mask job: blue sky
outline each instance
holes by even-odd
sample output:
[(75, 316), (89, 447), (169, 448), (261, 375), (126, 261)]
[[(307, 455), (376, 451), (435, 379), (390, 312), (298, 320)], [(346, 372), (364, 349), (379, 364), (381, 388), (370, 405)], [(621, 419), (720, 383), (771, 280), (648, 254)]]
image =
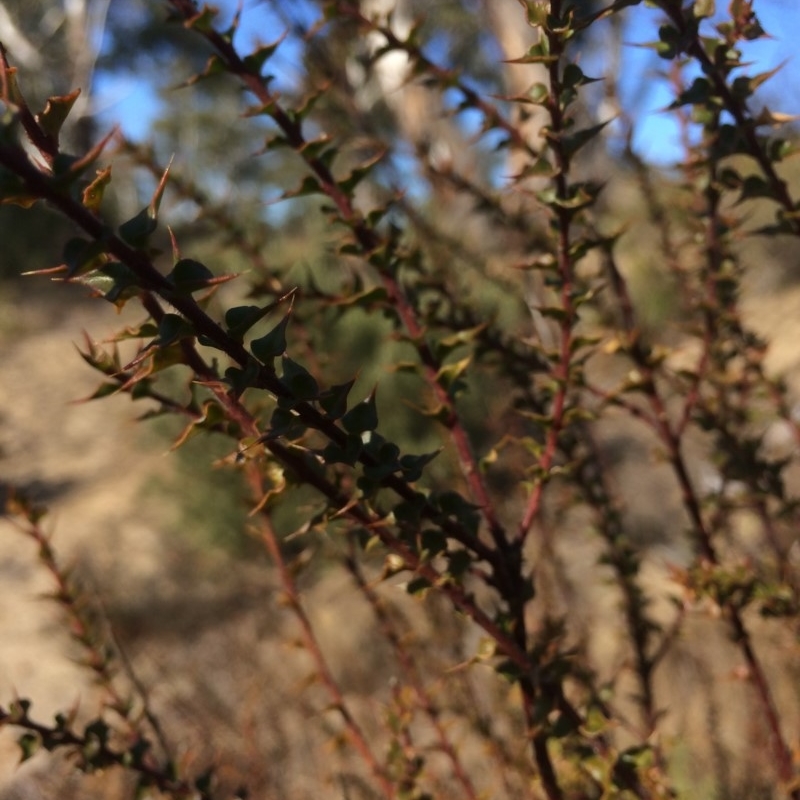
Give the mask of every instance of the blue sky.
[[(659, 12), (643, 5), (627, 9), (628, 21), (626, 32), (625, 62), (620, 82), (623, 93), (634, 94), (638, 92), (642, 102), (638, 115), (638, 128), (634, 147), (642, 157), (654, 163), (673, 163), (681, 156), (676, 121), (671, 114), (659, 113), (674, 100), (670, 88), (665, 81), (654, 74), (654, 70), (663, 69), (670, 63), (653, 56), (652, 51), (636, 47), (632, 44), (656, 40)], [(771, 81), (764, 86), (771, 110), (789, 113), (800, 113), (800, 62), (797, 49), (797, 34), (800, 29), (800, 0), (755, 0), (754, 8), (763, 27), (771, 37), (748, 43), (743, 49), (744, 61), (754, 62), (747, 74), (761, 73), (786, 62), (784, 69)], [(723, 12), (727, 10), (728, 0), (717, 0), (717, 8)], [(776, 107), (772, 98), (777, 95), (782, 107)], [(646, 91), (641, 91), (641, 82), (645, 82)], [(757, 97), (753, 108), (760, 109)], [(717, 18), (724, 18), (724, 13), (718, 13)]]
[[(672, 115), (660, 112), (673, 100), (668, 85), (658, 72), (668, 66), (668, 62), (658, 59), (651, 50), (635, 47), (637, 43), (656, 40), (660, 12), (643, 4), (626, 10), (625, 46), (619, 83), (624, 103), (636, 103), (637, 128), (633, 145), (640, 155), (653, 163), (669, 165), (681, 157), (676, 125)], [(758, 72), (770, 69), (785, 61), (785, 68), (765, 89), (783, 105), (774, 109), (774, 100), (770, 100), (771, 109), (793, 114), (800, 112), (800, 75), (796, 39), (800, 24), (800, 0), (756, 0), (755, 9), (763, 26), (772, 38), (748, 43), (744, 57), (758, 66), (752, 69)], [(159, 102), (153, 90), (134, 75), (111, 77), (99, 74), (96, 89), (97, 106), (105, 123), (119, 123), (128, 136), (136, 140), (143, 140), (159, 110)], [(245, 1), (237, 44), (244, 50), (278, 38), (283, 31), (283, 26), (270, 9), (269, 3)], [(280, 79), (291, 82), (294, 72), (293, 63), (298, 47), (287, 39), (270, 65)], [(230, 20), (237, 6), (236, 0), (217, 1), (223, 22)], [(584, 68), (591, 75), (593, 62), (602, 61), (602, 47), (596, 53), (587, 57)], [(724, 12), (728, 0), (716, 0)]]

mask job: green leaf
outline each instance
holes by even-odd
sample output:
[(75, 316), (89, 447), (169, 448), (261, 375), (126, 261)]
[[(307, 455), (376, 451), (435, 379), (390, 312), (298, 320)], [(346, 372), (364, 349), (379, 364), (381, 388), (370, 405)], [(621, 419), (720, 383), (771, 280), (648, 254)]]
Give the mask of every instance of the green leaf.
[(573, 63), (570, 63), (565, 66), (562, 76), (562, 85), (567, 88), (574, 89), (592, 83), (601, 81), (603, 79), (597, 78), (593, 78), (586, 76), (578, 65)]
[(383, 159), (386, 151), (381, 151), (370, 159), (365, 163), (353, 169), (348, 177), (338, 181), (339, 186), (346, 194), (350, 195), (361, 181), (372, 171), (379, 161)]
[(458, 493), (454, 491), (444, 491), (432, 495), (431, 500), (440, 510), (447, 517), (456, 519), (459, 523), (472, 533), (476, 535), (480, 522), (480, 517), (477, 511), (479, 507), (469, 502)]
[(471, 362), (471, 356), (468, 356), (456, 362), (442, 366), (436, 374), (436, 380), (447, 392), (449, 397), (453, 398), (467, 387), (463, 379), (463, 375)]
[(185, 88), (193, 85), (206, 78), (216, 75), (224, 74), (227, 70), (224, 61), (216, 54), (212, 54), (208, 59), (202, 71), (189, 77), (187, 80), (186, 80), (175, 88)]
[(164, 171), (153, 194), (149, 205), (132, 218), (120, 225), (119, 232), (121, 237), (129, 244), (135, 247), (142, 247), (146, 244), (149, 237), (157, 228), (157, 217), (170, 169), (170, 164)]
[(775, 139), (770, 139), (767, 145), (767, 151), (769, 158), (773, 163), (778, 162), (798, 152), (798, 148), (797, 144), (789, 140), (777, 138)]
[(151, 213), (150, 206), (143, 209), (136, 215), (120, 225), (119, 232), (121, 238), (134, 247), (140, 247), (147, 243), (149, 236), (157, 229), (157, 220)]
[(308, 175), (301, 182), (300, 186), (293, 190), (288, 190), (282, 194), (282, 199), (287, 199), (315, 194), (325, 194), (324, 190), (316, 177)]
[(276, 358), (284, 354), (287, 347), (286, 332), (291, 313), (291, 309), (278, 324), (264, 336), (251, 342), (250, 347), (252, 354), (263, 363), (269, 365)]
[(253, 73), (260, 74), (265, 63), (273, 56), (280, 45), (287, 38), (288, 30), (275, 41), (269, 44), (260, 46), (255, 51), (244, 58), (243, 62), (247, 70)]
[(744, 179), (741, 186), (740, 195), (737, 202), (741, 202), (749, 199), (760, 198), (764, 198), (775, 199), (775, 194), (771, 186), (767, 181), (760, 177), (755, 175), (751, 175)]
[(435, 344), (435, 352), (438, 359), (443, 360), (459, 347), (470, 344), (475, 340), (478, 335), (486, 329), (487, 326), (486, 322), (472, 328), (462, 330), (441, 339)]
[(320, 162), (329, 168), (338, 153), (338, 149), (330, 146), (331, 137), (327, 134), (321, 134), (319, 137), (305, 142), (298, 150), (308, 162), (310, 160), (315, 160)]
[(63, 250), (62, 257), (67, 269), (68, 278), (96, 269), (104, 262), (106, 246), (102, 240), (88, 240), (76, 237), (67, 241)]
[(525, 56), (515, 59), (508, 60), (504, 63), (517, 64), (543, 63), (547, 64), (552, 63), (558, 60), (558, 55), (550, 55), (549, 42), (548, 37), (542, 37), (541, 41), (529, 49)]
[(440, 449), (427, 454), (413, 455), (406, 455), (401, 457), (399, 462), (400, 468), (406, 481), (410, 482), (414, 482), (420, 479), (425, 466), (438, 456), (441, 451), (441, 447)]
[(89, 286), (110, 302), (121, 308), (127, 300), (139, 294), (140, 288), (138, 276), (127, 266), (119, 262), (109, 262), (80, 280), (84, 284)]
[(175, 287), (180, 294), (190, 294), (208, 286), (217, 279), (208, 267), (193, 259), (185, 258), (177, 261), (172, 270), (166, 277)]
[(411, 580), (406, 586), (406, 590), (409, 595), (424, 595), (428, 590), (432, 588), (430, 581), (423, 577), (418, 577)]
[(355, 383), (355, 379), (352, 379), (348, 382), (330, 387), (320, 394), (319, 399), (319, 404), (325, 412), (326, 417), (331, 420), (335, 420), (341, 417), (346, 413), (347, 407), (347, 399), (350, 391)]
[(96, 719), (88, 724), (85, 729), (84, 733), (85, 739), (92, 739), (97, 741), (104, 745), (108, 742), (110, 730), (109, 726), (103, 719)]
[(712, 86), (707, 78), (697, 77), (693, 82), (689, 88), (680, 93), (672, 103), (667, 107), (670, 109), (675, 109), (685, 105), (707, 104), (713, 95)]
[(238, 276), (234, 275), (216, 275), (205, 265), (191, 258), (180, 258), (175, 264), (167, 278), (179, 294), (187, 295), (233, 280)]
[(100, 383), (93, 393), (82, 399), (78, 402), (87, 402), (91, 400), (104, 398), (115, 394), (121, 391), (120, 385), (116, 383)]
[(205, 4), (199, 12), (184, 23), (187, 28), (193, 29), (200, 33), (207, 34), (214, 31), (213, 22), (218, 13), (217, 9)]
[(659, 27), (659, 41), (656, 45), (655, 50), (662, 59), (672, 60), (683, 50), (683, 38), (679, 30), (671, 25), (666, 24)]
[(301, 400), (313, 400), (318, 398), (319, 394), (319, 388), (317, 382), (311, 374), (302, 366), (288, 357), (283, 355), (282, 363), (283, 369), (282, 380), (288, 389), (293, 399)]
[(387, 441), (374, 431), (365, 444), (364, 449), (375, 462), (364, 466), (364, 475), (371, 480), (381, 482), (399, 470), (400, 449), (396, 444)]
[(26, 761), (34, 756), (40, 748), (41, 742), (39, 736), (33, 733), (27, 732), (18, 737), (17, 743), (21, 751), (21, 762)]
[(256, 385), (258, 380), (258, 372), (259, 368), (257, 362), (251, 361), (244, 370), (234, 367), (229, 367), (225, 372), (225, 380), (231, 387), (234, 393), (238, 398), (246, 389)]
[(227, 331), (230, 336), (240, 342), (242, 341), (247, 331), (274, 309), (274, 304), (270, 304), (262, 308), (257, 306), (239, 306), (231, 308), (226, 311), (224, 319)]
[(325, 447), (321, 454), (326, 464), (342, 463), (353, 467), (357, 462), (363, 450), (363, 443), (359, 435), (349, 434), (343, 447), (335, 443), (331, 443)]
[(562, 136), (560, 140), (562, 149), (567, 158), (571, 157), (598, 135), (612, 120), (606, 121), (574, 133)]
[(269, 438), (285, 437), (286, 438), (298, 438), (304, 434), (306, 429), (295, 413), (289, 408), (277, 407), (273, 413), (270, 422)]
[(165, 314), (159, 323), (158, 331), (158, 335), (152, 344), (162, 347), (176, 342), (180, 340), (193, 337), (195, 333), (193, 326), (186, 320), (182, 317), (176, 314)]
[(455, 580), (461, 580), (470, 568), (472, 564), (472, 559), (469, 553), (463, 549), (447, 552), (448, 567), (447, 574)]
[[(396, 519), (400, 522), (408, 523), (411, 527), (415, 528), (419, 526), (423, 511), (428, 503), (425, 496), (420, 493), (416, 493), (412, 497), (397, 504), (393, 509), (393, 513)], [(445, 540), (440, 549), (444, 549), (446, 542), (443, 533), (436, 531)], [(424, 538), (425, 532), (422, 533)]]
[(537, 195), (544, 204), (574, 211), (590, 206), (595, 202), (601, 188), (595, 183), (584, 183), (574, 184), (569, 187), (569, 195), (565, 198), (559, 197), (555, 191), (551, 193), (546, 190), (537, 194)]
[(550, 89), (546, 84), (537, 82), (532, 85), (528, 90), (527, 95), (513, 98), (513, 100), (532, 103), (533, 104), (540, 105), (546, 102), (550, 94)]
[(769, 80), (785, 67), (785, 61), (773, 69), (763, 72), (751, 77), (747, 76), (743, 76), (739, 77), (734, 80), (731, 88), (735, 97), (740, 100), (746, 100), (758, 88)]
[(367, 398), (355, 406), (342, 417), (342, 424), (346, 431), (350, 433), (359, 434), (375, 430), (378, 425), (378, 417), (376, 403), (376, 389), (374, 389)]
[(440, 530), (434, 529), (425, 529), (420, 536), (421, 547), (420, 552), (420, 557), (424, 560), (428, 561), (445, 552), (447, 545), (447, 538)]

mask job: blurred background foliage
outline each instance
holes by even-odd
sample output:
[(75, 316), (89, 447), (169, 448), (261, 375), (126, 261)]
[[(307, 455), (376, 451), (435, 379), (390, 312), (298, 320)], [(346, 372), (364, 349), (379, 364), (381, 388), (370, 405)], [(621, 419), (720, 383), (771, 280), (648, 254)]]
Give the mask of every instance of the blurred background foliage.
[[(411, 354), (402, 341), (386, 342), (391, 327), (381, 314), (329, 302), (332, 296), (370, 288), (371, 277), (358, 263), (337, 255), (342, 232), (329, 228), (314, 197), (283, 197), (303, 179), (303, 169), (290, 150), (264, 147), (272, 132), (264, 116), (230, 124), (248, 110), (248, 101), (227, 74), (192, 80), (205, 66), (211, 52), (202, 39), (170, 22), (159, 0), (77, 0), (67, 3), (2, 0), (0, 11), (10, 22), (3, 34), (25, 91), (41, 105), (47, 96), (81, 86), (82, 98), (68, 126), (66, 144), (78, 152), (107, 130), (134, 83), (150, 126), (137, 140), (127, 135), (137, 111), (123, 115), (107, 209), (121, 222), (146, 203), (162, 170), (175, 154), (167, 195), (169, 223), (183, 250), (220, 273), (246, 273), (249, 295), (263, 301), (295, 286), (307, 301), (295, 307), (295, 357), (314, 365), (324, 382), (336, 383), (357, 374), (361, 396), (377, 384), (386, 434), (415, 452), (435, 449), (441, 440), (434, 424), (419, 413), (421, 383), (411, 375), (386, 369)], [(401, 54), (375, 59), (378, 43), (341, 18), (319, 31), (320, 12), (313, 2), (264, 1), (244, 4), (238, 42), (284, 40), (270, 65), (276, 86), (292, 103), (306, 97), (316, 104), (312, 124), (341, 144), (335, 170), (342, 175), (366, 159), (380, 158), (379, 166), (359, 188), (358, 200), (364, 212), (389, 202), (388, 224), (398, 223), (409, 249), (419, 248), (419, 293), (424, 297), (426, 281), (434, 288), (428, 322), (433, 327), (451, 312), (440, 303), (448, 293), (474, 310), (475, 320), (493, 318), (507, 332), (525, 332), (531, 319), (528, 304), (542, 293), (529, 274), (517, 271), (539, 239), (545, 249), (545, 223), (532, 196), (536, 183), (501, 200), (500, 190), (522, 165), (509, 155), (497, 130), (483, 137), (474, 112), (458, 113), (457, 91), (441, 92), (409, 79)], [(639, 40), (654, 38), (652, 32), (625, 30), (616, 16), (583, 31), (577, 44), (585, 70), (606, 71), (607, 80), (586, 88), (577, 115), (589, 121), (620, 115), (580, 156), (578, 170), (607, 184), (599, 205), (599, 224), (608, 232), (624, 223), (627, 231), (620, 246), (642, 318), (656, 336), (667, 336), (679, 291), (651, 244), (659, 226), (641, 195), (643, 180), (670, 210), (673, 225), (690, 227), (692, 202), (670, 165), (645, 163), (631, 147), (632, 129), (624, 104), (645, 101), (647, 76), (664, 69), (653, 54), (640, 87), (620, 74), (633, 32)], [(508, 64), (531, 44), (533, 32), (521, 25), (516, 3), (403, 1), (392, 14), (399, 31), (417, 26), (422, 52), (466, 85), (490, 97), (510, 119), (521, 112), (501, 98), (525, 92), (540, 67)], [(39, 203), (30, 213), (11, 206), (0, 207), (4, 243), (0, 263), (0, 279), (14, 282), (23, 271), (58, 262), (69, 227)], [(791, 249), (777, 237), (746, 240), (748, 260), (762, 266), (749, 280), (761, 293), (795, 281), (796, 265)], [(479, 449), (500, 439), (494, 414), (497, 386), (473, 379), (461, 402)], [(765, 201), (749, 201), (742, 209), (753, 227), (766, 223)], [(382, 0), (364, 2), (365, 12), (384, 13), (393, 5)], [(789, 77), (786, 73), (764, 87), (765, 102), (773, 102), (775, 86)], [(452, 465), (444, 457), (432, 469), (448, 479)], [(221, 293), (223, 304), (246, 289), (243, 283)], [(541, 120), (534, 112), (521, 124), (534, 133)], [(582, 13), (600, 8), (594, 0), (581, 0)], [(790, 160), (786, 175), (794, 183), (799, 168)], [(222, 18), (232, 20), (233, 8), (224, 8)]]
[[(315, 198), (284, 196), (304, 178), (301, 164), (288, 149), (264, 147), (273, 131), (262, 116), (231, 124), (248, 110), (248, 100), (226, 74), (195, 81), (211, 54), (203, 39), (170, 22), (159, 0), (76, 0), (71, 3), (2, 1), (3, 34), (25, 91), (41, 105), (47, 96), (80, 85), (83, 95), (67, 128), (67, 147), (83, 150), (109, 127), (133, 83), (151, 125), (137, 141), (127, 135), (137, 111), (123, 115), (107, 209), (119, 221), (130, 217), (147, 201), (162, 170), (175, 154), (167, 195), (169, 223), (183, 250), (220, 273), (246, 273), (250, 296), (264, 300), (296, 286), (307, 301), (296, 306), (295, 356), (315, 366), (324, 382), (336, 383), (358, 375), (357, 393), (365, 394), (377, 383), (386, 434), (413, 450), (435, 449), (440, 439), (436, 426), (419, 413), (421, 384), (412, 376), (386, 368), (404, 360), (403, 341), (387, 342), (390, 325), (383, 315), (329, 302), (332, 296), (370, 288), (371, 277), (359, 264), (337, 254), (342, 232), (329, 228)], [(418, 292), (433, 288), (428, 324), (433, 327), (452, 311), (441, 306), (441, 296), (456, 296), (479, 319), (493, 318), (507, 332), (525, 332), (530, 321), (529, 303), (542, 294), (530, 274), (517, 271), (539, 241), (545, 249), (545, 224), (533, 198), (536, 182), (501, 199), (499, 190), (522, 168), (517, 156), (509, 156), (497, 131), (483, 137), (475, 112), (458, 113), (458, 91), (437, 91), (409, 78), (402, 54), (375, 59), (378, 43), (341, 18), (319, 31), (320, 12), (313, 2), (264, 1), (244, 4), (238, 40), (245, 45), (284, 38), (273, 63), (274, 84), (291, 104), (305, 97), (316, 104), (311, 124), (341, 144), (335, 168), (342, 175), (366, 159), (379, 158), (379, 166), (359, 188), (358, 201), (365, 212), (389, 202), (388, 224), (398, 223), (409, 249), (419, 248)], [(639, 86), (622, 75), (632, 33), (639, 41), (655, 37), (651, 31), (625, 29), (617, 15), (582, 32), (576, 45), (585, 68), (608, 76), (582, 93), (578, 114), (589, 121), (619, 115), (602, 136), (581, 152), (577, 170), (607, 184), (599, 205), (598, 222), (605, 231), (627, 226), (620, 246), (641, 316), (655, 336), (667, 336), (679, 290), (652, 243), (659, 227), (641, 193), (645, 184), (669, 211), (678, 238), (691, 235), (692, 202), (671, 165), (646, 163), (631, 146), (633, 131), (626, 104), (645, 103), (648, 75), (656, 79), (663, 67), (653, 53)], [(429, 58), (466, 85), (490, 97), (510, 119), (521, 112), (501, 98), (525, 92), (540, 67), (509, 64), (533, 41), (513, 3), (403, 1), (392, 12), (401, 32), (417, 26), (420, 46)], [(13, 282), (25, 270), (56, 263), (69, 228), (39, 203), (30, 213), (11, 206), (0, 207), (4, 243), (0, 263), (0, 279)], [(741, 245), (760, 272), (746, 278), (758, 292), (767, 292), (796, 280), (796, 259), (780, 237), (749, 239)], [(479, 449), (500, 438), (494, 416), (497, 387), (474, 379), (461, 401)], [(767, 201), (754, 200), (741, 207), (752, 228), (767, 222)], [(788, 71), (763, 87), (764, 101), (774, 104)], [(362, 5), (369, 13), (386, 13), (393, 4), (371, 0)], [(521, 124), (534, 136), (541, 119), (533, 111)], [(243, 283), (221, 293), (223, 304), (246, 289)], [(791, 183), (799, 178), (795, 160), (784, 166)], [(582, 13), (599, 8), (598, 2), (582, 0)], [(432, 469), (450, 473), (446, 457)], [(222, 18), (232, 20), (233, 8), (224, 8)]]

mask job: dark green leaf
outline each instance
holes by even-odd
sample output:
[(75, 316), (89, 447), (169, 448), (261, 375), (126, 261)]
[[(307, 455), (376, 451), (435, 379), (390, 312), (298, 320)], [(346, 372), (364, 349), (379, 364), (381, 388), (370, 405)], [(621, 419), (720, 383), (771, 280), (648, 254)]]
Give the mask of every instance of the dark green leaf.
[(299, 438), (304, 433), (306, 429), (297, 416), (290, 408), (277, 407), (273, 413), (270, 422), (270, 429), (269, 434), (270, 438), (284, 437), (287, 438)]
[(676, 99), (670, 104), (668, 108), (675, 109), (684, 105), (707, 104), (712, 96), (712, 88), (708, 79), (700, 77), (694, 79), (692, 85), (687, 89), (680, 93)]
[(570, 63), (565, 66), (562, 77), (562, 85), (568, 88), (575, 88), (603, 80), (598, 78), (593, 78), (586, 76), (578, 65), (573, 63)]
[(91, 270), (95, 269), (103, 263), (103, 259), (106, 248), (104, 243), (100, 240), (88, 240), (77, 237), (69, 240), (64, 247), (62, 256), (67, 269), (67, 277), (72, 277)]
[(311, 195), (314, 194), (325, 194), (324, 190), (318, 180), (315, 176), (307, 175), (301, 182), (300, 186), (293, 190), (289, 190), (283, 193), (282, 197), (286, 199)]
[(604, 122), (562, 137), (561, 140), (561, 146), (564, 153), (568, 158), (571, 157), (598, 135), (612, 120), (608, 120)]
[(400, 467), (404, 478), (409, 482), (415, 482), (421, 478), (424, 467), (440, 454), (441, 450), (437, 450), (431, 453), (416, 455), (405, 455), (400, 458)]
[(246, 389), (256, 385), (258, 377), (258, 366), (256, 362), (251, 361), (244, 370), (234, 367), (229, 367), (225, 372), (225, 380), (231, 387), (237, 397), (243, 393)]
[(348, 177), (339, 181), (339, 186), (346, 194), (350, 195), (364, 178), (367, 177), (376, 165), (384, 156), (386, 152), (381, 152), (365, 163), (353, 169)]
[(319, 394), (319, 390), (317, 382), (311, 374), (302, 366), (285, 355), (282, 360), (283, 369), (282, 380), (288, 389), (292, 398), (299, 400), (310, 400), (317, 399)]
[(359, 434), (370, 431), (374, 431), (378, 425), (378, 419), (376, 403), (376, 390), (373, 390), (367, 398), (355, 406), (342, 417), (342, 425), (349, 433)]
[(420, 557), (426, 560), (430, 560), (445, 552), (447, 545), (447, 538), (440, 530), (434, 529), (425, 529), (421, 535), (421, 546)]
[(357, 463), (363, 448), (363, 444), (360, 437), (353, 434), (347, 436), (344, 448), (335, 443), (331, 443), (322, 451), (321, 456), (327, 464), (341, 463), (353, 466)]
[(355, 378), (348, 382), (330, 387), (320, 394), (319, 401), (320, 405), (329, 419), (334, 420), (338, 419), (346, 413), (347, 407), (347, 399), (350, 391), (355, 383)]
[(140, 247), (146, 244), (148, 238), (157, 229), (157, 222), (156, 217), (152, 214), (149, 206), (143, 209), (135, 216), (120, 225), (119, 230), (120, 236), (129, 244), (135, 247)]
[(279, 39), (269, 44), (261, 46), (243, 59), (244, 64), (247, 70), (260, 75), (264, 65), (274, 54), (286, 37), (286, 32)]
[(251, 342), (250, 348), (252, 353), (264, 364), (271, 364), (274, 359), (284, 354), (287, 347), (286, 332), (291, 312), (289, 312), (271, 331), (264, 336)]
[(460, 549), (459, 550), (451, 551), (447, 553), (448, 566), (447, 573), (456, 580), (460, 580), (465, 575), (472, 565), (472, 558), (466, 550)]
[(172, 270), (166, 277), (175, 287), (179, 293), (188, 294), (209, 286), (211, 282), (215, 281), (215, 276), (204, 264), (192, 259), (187, 258), (177, 261)]
[(752, 175), (745, 178), (741, 186), (741, 190), (738, 202), (755, 198), (766, 198), (775, 199), (775, 194), (771, 186), (767, 181), (757, 175)]
[(411, 580), (407, 585), (406, 590), (409, 595), (423, 594), (432, 587), (430, 582), (425, 577), (418, 577)]
[(154, 343), (161, 347), (171, 344), (182, 339), (193, 337), (195, 333), (192, 325), (182, 317), (176, 314), (165, 314), (159, 323), (158, 336)]
[(558, 56), (550, 55), (549, 41), (546, 37), (542, 37), (541, 41), (529, 49), (525, 56), (515, 59), (508, 60), (507, 63), (514, 64), (546, 63), (551, 63), (558, 60)]
[(103, 296), (108, 301), (120, 307), (129, 299), (139, 294), (140, 288), (138, 276), (127, 266), (119, 262), (110, 262), (81, 279), (81, 283), (88, 285)]
[(184, 23), (187, 28), (191, 28), (200, 33), (211, 33), (214, 29), (213, 22), (218, 13), (217, 9), (206, 4), (202, 8), (198, 13)]
[(271, 310), (270, 306), (263, 308), (256, 306), (238, 306), (228, 309), (225, 313), (225, 324), (228, 334), (233, 338), (241, 342), (249, 329)]
[(365, 465), (364, 474), (375, 481), (382, 481), (390, 475), (398, 471), (400, 450), (394, 443), (387, 441), (379, 434), (373, 432), (364, 445), (364, 450), (375, 463)]
[(40, 737), (33, 733), (25, 732), (17, 738), (17, 743), (21, 751), (21, 761), (24, 762), (33, 757), (40, 749), (41, 743)]

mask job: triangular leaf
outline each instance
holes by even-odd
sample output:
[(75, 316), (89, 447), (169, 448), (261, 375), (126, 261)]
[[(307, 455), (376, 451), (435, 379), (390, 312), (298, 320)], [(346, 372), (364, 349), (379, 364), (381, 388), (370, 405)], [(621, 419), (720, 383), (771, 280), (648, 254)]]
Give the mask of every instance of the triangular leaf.
[(165, 314), (163, 318), (159, 321), (158, 335), (152, 344), (161, 347), (168, 345), (181, 339), (193, 337), (195, 333), (194, 329), (190, 323), (182, 317), (176, 314)]
[(320, 405), (325, 412), (328, 419), (334, 420), (338, 419), (346, 413), (347, 407), (347, 399), (350, 391), (355, 383), (355, 378), (345, 383), (333, 386), (324, 391), (319, 398)]
[(280, 45), (286, 38), (288, 34), (288, 29), (275, 41), (269, 44), (261, 46), (243, 59), (244, 64), (247, 69), (254, 73), (260, 74), (264, 65), (274, 54)]
[(306, 369), (296, 362), (284, 355), (282, 361), (283, 371), (282, 376), (282, 380), (289, 390), (292, 398), (299, 400), (312, 400), (317, 399), (319, 392), (318, 384), (314, 378)]
[(612, 120), (607, 120), (603, 122), (561, 137), (561, 145), (564, 152), (567, 157), (571, 157), (598, 135)]
[(44, 133), (58, 144), (59, 134), (61, 129), (70, 112), (81, 92), (79, 88), (64, 96), (55, 96), (48, 98), (44, 110), (36, 116), (36, 121)]
[(135, 247), (143, 246), (149, 237), (157, 229), (157, 222), (155, 218), (151, 216), (149, 207), (145, 207), (136, 215), (120, 225), (119, 230), (120, 236), (129, 244)]
[(95, 178), (84, 190), (82, 196), (82, 201), (85, 207), (94, 213), (98, 212), (101, 204), (105, 189), (109, 184), (111, 180), (111, 168), (110, 166), (102, 170), (98, 170)]
[(270, 365), (274, 359), (284, 354), (287, 347), (286, 332), (291, 313), (291, 309), (278, 324), (264, 336), (251, 342), (250, 347), (252, 353), (258, 360), (265, 364)]
[(367, 398), (355, 406), (342, 417), (342, 424), (346, 431), (350, 433), (359, 434), (375, 430), (378, 425), (378, 417), (376, 403), (376, 389), (374, 389)]

